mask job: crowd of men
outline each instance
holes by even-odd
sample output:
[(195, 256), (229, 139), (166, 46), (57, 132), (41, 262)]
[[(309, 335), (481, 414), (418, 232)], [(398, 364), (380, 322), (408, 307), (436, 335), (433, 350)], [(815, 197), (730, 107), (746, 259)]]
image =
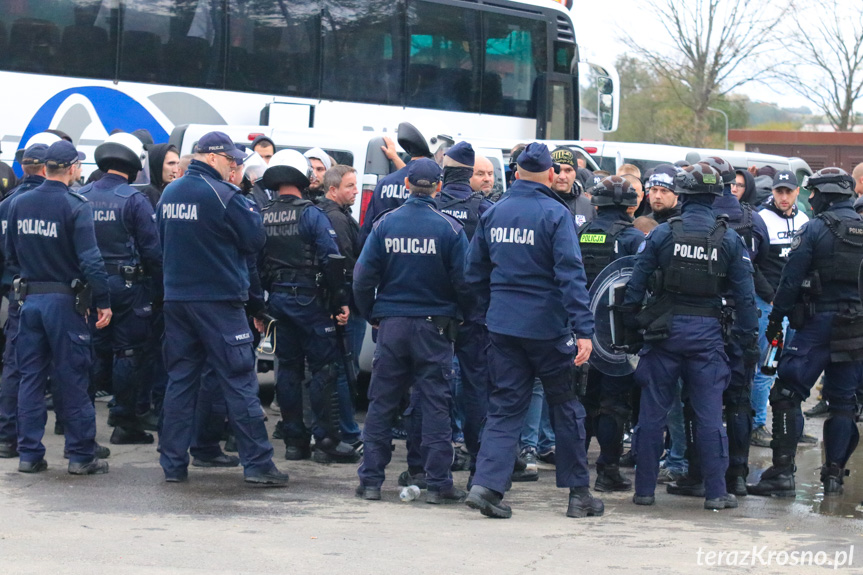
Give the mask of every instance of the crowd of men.
[[(404, 122), (397, 133), (404, 160), (391, 140), (382, 148), (395, 170), (378, 182), (360, 226), (352, 212), (358, 193), (356, 169), (338, 164), (324, 150), (281, 150), (265, 135), (240, 148), (222, 131), (203, 135), (188, 156), (142, 132), (113, 134), (95, 149), (96, 171), (80, 186), (82, 155), (62, 132), (38, 133), (18, 156), (24, 175), (0, 202), (3, 259), (2, 292), (9, 302), (0, 396), (0, 458), (19, 458), (19, 472), (38, 473), (48, 469), (43, 439), (50, 397), (71, 474), (107, 474), (110, 450), (96, 443), (95, 395), (110, 390), (111, 445), (151, 444), (155, 430), (166, 482), (187, 482), (189, 467), (243, 467), (244, 480), (252, 485), (285, 486), (289, 476), (277, 469), (258, 393), (256, 346), (266, 336), (278, 363), (275, 404), (281, 416), (272, 437), (285, 441), (284, 459), (359, 465), (356, 496), (379, 501), (395, 435), (403, 424), (408, 449), (407, 466), (397, 482), (427, 490), (427, 504), (465, 503), (488, 517), (509, 518), (513, 512), (503, 500), (514, 482), (538, 480), (537, 460), (555, 465), (557, 487), (568, 488), (568, 517), (602, 516), (603, 501), (591, 494), (587, 450), (596, 437), (594, 492), (632, 491), (635, 505), (654, 505), (657, 483), (672, 494), (703, 497), (705, 509), (735, 508), (743, 495), (794, 496), (796, 447), (804, 437), (801, 405), (823, 373), (822, 400), (811, 415), (825, 415), (823, 480), (825, 495), (839, 495), (857, 439), (858, 392), (863, 391), (863, 313), (857, 281), (863, 254), (863, 222), (852, 202), (863, 189), (863, 175), (828, 167), (809, 177), (802, 197), (797, 175), (784, 169), (737, 169), (720, 157), (658, 165), (646, 172), (626, 163), (614, 174), (590, 170), (575, 150), (532, 143), (512, 149), (505, 193), (496, 185), (493, 164), (459, 141), (437, 162), (419, 131)], [(354, 413), (357, 359), (369, 323), (376, 341), (366, 417), (361, 431)], [(625, 270), (628, 281), (610, 309), (616, 330), (610, 341), (590, 301), (611, 273)], [(748, 485), (750, 444), (771, 447), (774, 464)], [(453, 483), (453, 469), (470, 469), (466, 490)], [(610, 367), (593, 344), (624, 359)], [(625, 440), (632, 429), (632, 452), (624, 453)], [(784, 341), (777, 369), (769, 368)], [(635, 465), (634, 481), (622, 470)]]

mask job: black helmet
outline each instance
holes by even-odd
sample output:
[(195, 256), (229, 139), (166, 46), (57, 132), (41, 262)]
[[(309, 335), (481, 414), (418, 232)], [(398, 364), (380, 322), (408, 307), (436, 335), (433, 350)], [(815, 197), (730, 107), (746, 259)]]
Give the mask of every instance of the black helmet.
[(591, 204), (598, 207), (605, 206), (624, 206), (629, 207), (637, 205), (638, 197), (636, 192), (630, 186), (629, 182), (624, 178), (620, 176), (608, 176), (602, 180), (592, 188)]
[(682, 195), (693, 194), (710, 194), (721, 196), (723, 192), (723, 187), (719, 172), (707, 164), (702, 163), (698, 163), (694, 165), (683, 167), (674, 178), (675, 192)]
[(412, 157), (433, 157), (429, 149), (427, 142), (418, 129), (408, 122), (401, 122), (397, 129), (397, 140), (399, 145)]
[(713, 156), (702, 159), (700, 162), (708, 165), (720, 173), (723, 183), (728, 184), (736, 180), (736, 173), (734, 167), (727, 161), (717, 156)]
[(144, 168), (142, 160), (145, 156), (144, 145), (138, 138), (131, 134), (123, 132), (119, 132), (110, 136), (94, 150), (94, 159), (99, 169), (106, 173), (109, 169), (118, 169), (122, 171), (134, 171), (135, 174)]
[(854, 196), (855, 181), (847, 172), (840, 168), (836, 167), (829, 167), (819, 170), (807, 179), (805, 186), (810, 192), (815, 191), (825, 194), (836, 194), (850, 197)]

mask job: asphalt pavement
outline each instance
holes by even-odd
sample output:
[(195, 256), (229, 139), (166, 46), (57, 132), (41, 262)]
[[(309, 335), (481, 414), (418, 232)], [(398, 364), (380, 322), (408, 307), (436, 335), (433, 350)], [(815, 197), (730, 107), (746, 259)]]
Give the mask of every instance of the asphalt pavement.
[[(381, 502), (355, 499), (356, 465), (322, 465), (311, 462), (284, 462), (281, 444), (276, 443), (277, 465), (292, 476), (289, 487), (280, 490), (245, 487), (240, 469), (190, 469), (189, 483), (165, 484), (154, 446), (112, 446), (109, 475), (82, 477), (67, 475), (61, 437), (52, 434), (54, 415), (50, 414), (45, 440), (49, 471), (34, 476), (17, 473), (17, 460), (0, 460), (0, 574), (265, 574), (419, 574), (626, 573), (690, 574), (697, 573), (818, 573), (836, 570), (858, 573), (863, 565), (863, 456), (855, 457), (844, 495), (824, 501), (818, 480), (821, 446), (802, 447), (798, 459), (798, 495), (796, 500), (744, 497), (737, 509), (720, 512), (704, 511), (701, 499), (670, 496), (659, 486), (654, 507), (637, 507), (631, 503), (631, 493), (604, 494), (606, 513), (601, 518), (571, 519), (565, 517), (567, 491), (555, 488), (553, 467), (541, 463), (539, 482), (516, 484), (506, 498), (514, 510), (510, 520), (490, 520), (462, 505), (432, 506), (420, 499), (409, 503), (399, 501), (396, 478), (404, 468), (404, 442), (398, 441)], [(769, 449), (752, 447), (753, 476), (769, 463)], [(105, 403), (97, 403), (100, 442), (108, 446)], [(806, 431), (820, 437), (821, 419), (807, 421)], [(456, 484), (464, 487), (468, 472), (455, 472)], [(278, 416), (270, 415), (268, 425), (271, 430)]]

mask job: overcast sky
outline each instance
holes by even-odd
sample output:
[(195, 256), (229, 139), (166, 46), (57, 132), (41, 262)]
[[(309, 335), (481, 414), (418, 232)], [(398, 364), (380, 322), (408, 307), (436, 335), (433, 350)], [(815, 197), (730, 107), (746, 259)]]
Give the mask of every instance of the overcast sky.
[[(648, 47), (655, 50), (671, 50), (673, 46), (670, 40), (665, 38), (665, 33), (655, 14), (646, 9), (640, 0), (575, 0), (572, 12), (577, 40), (581, 51), (590, 57), (599, 56), (613, 63), (617, 56), (628, 51), (627, 46), (619, 39), (623, 34), (623, 28)], [(776, 92), (766, 85), (751, 83), (735, 90), (749, 96), (751, 100), (773, 103), (786, 107), (807, 106), (815, 112), (815, 107), (808, 101), (794, 94)]]

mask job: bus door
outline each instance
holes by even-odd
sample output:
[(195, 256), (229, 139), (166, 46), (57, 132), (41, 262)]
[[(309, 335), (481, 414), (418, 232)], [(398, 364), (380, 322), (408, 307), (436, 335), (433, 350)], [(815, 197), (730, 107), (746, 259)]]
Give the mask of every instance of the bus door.
[(555, 73), (550, 73), (543, 76), (538, 83), (538, 91), (536, 100), (537, 118), (537, 139), (557, 140), (578, 139), (578, 93), (576, 84), (577, 78), (569, 74)]

